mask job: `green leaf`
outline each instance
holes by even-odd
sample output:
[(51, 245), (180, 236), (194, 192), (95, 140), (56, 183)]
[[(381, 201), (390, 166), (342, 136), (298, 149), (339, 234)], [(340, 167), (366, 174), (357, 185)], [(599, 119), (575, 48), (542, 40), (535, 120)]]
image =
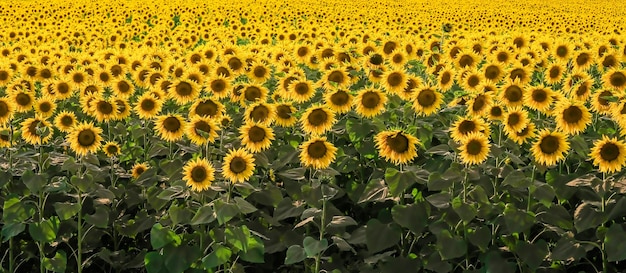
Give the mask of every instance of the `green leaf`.
[(94, 214), (90, 215), (84, 215), (84, 221), (88, 223), (100, 228), (107, 228), (108, 226), (109, 217), (109, 213), (106, 207), (102, 206), (98, 206), (94, 209), (96, 210)]
[(451, 180), (444, 179), (440, 173), (436, 172), (432, 172), (428, 177), (428, 179), (427, 186), (429, 191), (439, 191), (450, 188), (453, 184), (453, 181)]
[(183, 245), (175, 246), (169, 245), (164, 248), (163, 253), (165, 267), (168, 269), (168, 272), (184, 272), (196, 261), (201, 257), (202, 253), (199, 248), (193, 246)]
[(26, 170), (22, 176), (22, 180), (27, 187), (33, 194), (37, 194), (43, 190), (48, 181), (47, 174), (36, 174), (31, 170)]
[(6, 242), (7, 241), (11, 238), (19, 234), (25, 230), (25, 224), (23, 223), (8, 223), (3, 226), (0, 234), (0, 238), (2, 238), (2, 242)]
[(79, 188), (81, 192), (89, 192), (94, 189), (95, 189), (96, 185), (94, 181), (93, 176), (90, 174), (85, 174), (81, 176), (73, 175), (70, 179), (70, 183), (75, 186)]
[(346, 216), (333, 216), (331, 222), (327, 224), (327, 227), (339, 228), (341, 227), (354, 226), (359, 224), (351, 217), (347, 216)]
[(532, 212), (528, 212), (517, 209), (513, 204), (507, 204), (504, 211), (504, 217), (505, 223), (508, 229), (512, 233), (519, 233), (523, 232), (528, 231), (535, 222), (535, 218)]
[(154, 249), (159, 249), (171, 243), (174, 245), (181, 245), (181, 238), (171, 230), (168, 228), (163, 227), (160, 223), (155, 223), (150, 232), (150, 238), (151, 244)]
[(169, 272), (165, 266), (163, 256), (161, 256), (158, 252), (152, 251), (154, 252), (148, 252), (144, 257), (144, 259), (145, 267), (148, 273), (169, 273)]
[(559, 261), (577, 261), (586, 255), (586, 252), (583, 246), (575, 242), (571, 239), (567, 237), (562, 237), (556, 244), (556, 246), (552, 249), (551, 254), (551, 259)]
[(255, 206), (248, 202), (244, 199), (240, 197), (235, 197), (234, 199), (235, 203), (239, 210), (241, 212), (244, 214), (248, 214), (254, 212), (258, 210)]
[(52, 242), (56, 239), (60, 224), (59, 217), (51, 217), (50, 219), (37, 223), (33, 223), (29, 224), (29, 232), (31, 236), (35, 241), (40, 242), (47, 243)]
[(515, 170), (506, 176), (502, 183), (503, 187), (505, 185), (509, 185), (516, 189), (519, 188), (528, 188), (531, 184), (532, 183), (529, 176), (527, 176), (524, 172), (519, 170)]
[(574, 227), (573, 220), (569, 212), (561, 205), (553, 204), (552, 206), (545, 210), (545, 213), (538, 214), (537, 219), (542, 222), (550, 224), (561, 228), (568, 231), (573, 230)]
[(372, 219), (368, 221), (366, 228), (366, 240), (368, 249), (370, 253), (375, 253), (383, 250), (395, 245), (401, 238), (402, 234), (401, 229), (392, 223), (386, 224), (381, 223), (378, 219)]
[(248, 243), (249, 243), (248, 239), (250, 236), (250, 232), (246, 225), (241, 226), (243, 227), (229, 227), (224, 230), (225, 237), (227, 242), (237, 249), (246, 252), (248, 248)]
[(15, 196), (9, 198), (4, 202), (3, 211), (3, 221), (6, 223), (14, 223), (23, 222), (34, 215), (35, 211), (35, 207), (32, 204), (20, 201), (20, 199)]
[(69, 158), (65, 160), (61, 168), (62, 171), (67, 171), (71, 174), (76, 174), (80, 168), (81, 166), (81, 165), (76, 163), (75, 159), (73, 157), (69, 157)]
[(209, 254), (202, 259), (203, 266), (207, 269), (212, 269), (221, 265), (229, 261), (232, 254), (232, 251), (228, 248), (221, 245), (218, 245), (214, 250), (214, 251)]
[(192, 217), (192, 213), (191, 210), (184, 205), (178, 206), (174, 204), (172, 204), (168, 211), (173, 226), (180, 224), (186, 224), (190, 221)]
[(462, 256), (466, 254), (467, 249), (467, 245), (465, 241), (461, 237), (456, 235), (454, 237), (448, 230), (444, 229), (437, 236), (437, 249), (440, 254), (442, 260), (447, 260), (457, 258)]
[(298, 245), (291, 245), (287, 250), (284, 265), (289, 265), (297, 263), (303, 261), (306, 257), (306, 253), (303, 247), (302, 247)]
[(304, 237), (303, 244), (306, 255), (308, 258), (312, 258), (316, 256), (320, 253), (324, 251), (328, 246), (328, 241), (325, 239), (321, 239), (323, 240), (319, 241), (314, 238), (310, 236)]
[(394, 168), (387, 168), (385, 172), (385, 180), (389, 187), (390, 192), (392, 196), (396, 196), (397, 197), (402, 195), (406, 189), (410, 187), (416, 183), (417, 179), (416, 175), (410, 171), (400, 171)]
[(306, 169), (304, 168), (290, 168), (290, 169), (276, 173), (276, 175), (282, 179), (301, 180), (305, 179), (305, 175)]
[(235, 204), (227, 203), (219, 201), (215, 202), (215, 206), (218, 223), (221, 225), (229, 221), (233, 218), (239, 214), (239, 210)]
[(211, 205), (207, 204), (199, 208), (195, 215), (191, 220), (190, 224), (192, 225), (196, 225), (207, 224), (212, 222), (216, 220), (216, 217)]
[(298, 206), (296, 207), (293, 203), (292, 199), (288, 197), (286, 197), (279, 203), (274, 211), (273, 217), (277, 221), (283, 220), (288, 218), (300, 216), (305, 209), (305, 207), (303, 206)]
[(587, 229), (591, 228), (595, 228), (599, 226), (606, 221), (606, 214), (600, 211), (588, 202), (584, 202), (575, 209), (574, 215), (574, 225), (577, 232), (581, 232)]
[(56, 213), (60, 218), (63, 221), (71, 218), (76, 215), (79, 211), (80, 209), (79, 204), (75, 203), (72, 203), (66, 202), (64, 203), (56, 203), (53, 205)]
[(48, 271), (57, 272), (66, 272), (67, 256), (65, 252), (66, 251), (60, 250), (56, 252), (54, 257), (50, 258), (44, 257), (42, 264)]
[(481, 251), (485, 252), (488, 248), (489, 243), (491, 242), (492, 236), (491, 231), (488, 227), (484, 226), (479, 226), (481, 227), (472, 228), (468, 229), (467, 234), (469, 242), (478, 247)]
[(457, 214), (464, 222), (468, 223), (474, 219), (476, 217), (477, 213), (477, 209), (471, 205), (464, 203), (461, 197), (457, 197), (453, 199), (452, 205), (453, 209)]
[(428, 225), (428, 219), (430, 212), (430, 206), (426, 203), (422, 201), (422, 202), (415, 203), (407, 205), (396, 205), (392, 208), (391, 213), (394, 221), (401, 226), (408, 229), (416, 234), (420, 234), (424, 228)]
[(540, 266), (546, 257), (549, 251), (548, 248), (548, 244), (543, 240), (539, 239), (531, 244), (524, 241), (519, 241), (516, 247), (515, 251), (520, 258), (530, 269), (533, 272)]
[(248, 237), (248, 249), (244, 252), (240, 254), (240, 258), (245, 261), (253, 263), (264, 263), (265, 247), (263, 241), (259, 238), (252, 235)]
[(604, 240), (607, 256), (609, 262), (616, 262), (626, 260), (626, 232), (623, 227), (619, 224), (612, 224), (609, 228), (604, 238)]

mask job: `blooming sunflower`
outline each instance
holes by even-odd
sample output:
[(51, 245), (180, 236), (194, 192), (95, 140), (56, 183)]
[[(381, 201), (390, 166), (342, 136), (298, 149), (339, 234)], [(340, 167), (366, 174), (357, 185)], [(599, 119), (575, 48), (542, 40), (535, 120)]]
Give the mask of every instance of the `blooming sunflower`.
[(100, 97), (96, 97), (96, 98), (91, 104), (91, 113), (95, 113), (95, 119), (99, 122), (107, 122), (115, 119), (117, 112), (117, 104), (113, 103), (110, 101)]
[(121, 153), (121, 149), (118, 143), (113, 141), (109, 141), (104, 144), (102, 148), (103, 151), (107, 157), (113, 157), (118, 155)]
[(141, 175), (142, 174), (149, 169), (149, 167), (147, 163), (137, 163), (132, 167), (131, 172), (132, 177), (136, 179), (140, 177)]
[(71, 112), (64, 110), (59, 113), (58, 113), (54, 119), (54, 123), (55, 127), (59, 129), (59, 131), (64, 132), (70, 132), (71, 128), (76, 125), (77, 121), (76, 115), (72, 112)]
[(601, 140), (594, 141), (594, 146), (589, 155), (593, 160), (593, 164), (598, 167), (600, 172), (605, 173), (619, 172), (626, 164), (626, 142), (614, 138), (610, 138), (605, 135), (603, 135)]
[(499, 82), (505, 75), (502, 65), (496, 62), (492, 62), (483, 66), (481, 69), (483, 73), (484, 78), (493, 82)]
[(79, 156), (82, 156), (91, 153), (95, 153), (100, 148), (102, 139), (101, 135), (102, 129), (93, 125), (93, 123), (87, 122), (82, 123), (78, 124), (72, 128), (66, 137), (71, 149)]
[(385, 105), (388, 99), (386, 95), (379, 90), (374, 88), (366, 88), (358, 93), (354, 101), (357, 115), (358, 114), (365, 117), (370, 118), (374, 117), (382, 113), (385, 109)]
[(197, 98), (200, 92), (200, 87), (196, 82), (189, 80), (184, 80), (181, 79), (173, 81), (168, 92), (168, 93), (175, 103), (179, 105), (183, 105), (188, 103), (192, 101)]
[(392, 94), (396, 94), (404, 90), (408, 83), (407, 79), (408, 79), (406, 74), (403, 70), (399, 69), (395, 69), (387, 71), (382, 75), (383, 79), (382, 83), (386, 91)]
[(563, 64), (563, 63), (558, 61), (553, 63), (549, 64), (545, 71), (544, 76), (544, 81), (548, 84), (554, 84), (559, 82), (563, 79), (563, 75), (567, 69), (565, 64)]
[(501, 89), (500, 97), (501, 101), (505, 103), (505, 105), (509, 107), (522, 106), (524, 101), (523, 99), (524, 97), (525, 91), (521, 84), (517, 81), (510, 81), (505, 85)]
[(115, 81), (112, 87), (113, 91), (115, 95), (121, 98), (127, 98), (132, 96), (135, 91), (135, 89), (131, 82), (128, 82), (130, 81), (124, 79), (120, 79), (120, 80)]
[(331, 143), (327, 141), (325, 137), (314, 137), (307, 141), (303, 142), (300, 146), (301, 151), (300, 154), (300, 159), (303, 165), (307, 167), (311, 167), (317, 169), (324, 169), (328, 167), (335, 159), (337, 148)]
[(283, 127), (290, 127), (294, 125), (297, 121), (296, 117), (295, 116), (296, 109), (289, 103), (282, 103), (277, 105), (276, 104), (275, 110), (276, 108), (276, 116), (275, 123), (280, 126)]
[(612, 68), (606, 72), (602, 78), (603, 82), (604, 88), (607, 89), (613, 88), (617, 90), (622, 91), (626, 90), (626, 70), (622, 69), (620, 69)]
[(558, 129), (562, 132), (566, 134), (573, 135), (577, 134), (585, 130), (587, 126), (591, 123), (591, 115), (588, 109), (582, 102), (578, 101), (570, 101), (566, 100), (557, 104), (554, 109), (552, 113), (555, 117), (556, 124)]
[(229, 96), (229, 91), (231, 87), (230, 83), (229, 79), (228, 81), (224, 76), (217, 76), (212, 78), (207, 81), (207, 85), (213, 96), (217, 99), (221, 99)]
[(47, 118), (53, 115), (55, 110), (57, 106), (53, 99), (49, 97), (42, 97), (38, 99), (37, 99), (34, 104), (34, 108), (37, 116), (38, 115), (39, 115), (45, 118)]
[(325, 106), (316, 105), (312, 106), (306, 110), (300, 119), (300, 123), (304, 132), (308, 134), (312, 134), (317, 135), (323, 134), (331, 129), (336, 121), (334, 113), (329, 109)]
[(17, 112), (22, 112), (20, 113), (26, 112), (31, 110), (35, 101), (34, 94), (34, 92), (23, 90), (16, 90), (18, 91), (11, 92), (9, 96), (10, 97), (12, 102), (14, 102), (15, 110)]
[(12, 102), (5, 98), (0, 98), (0, 125), (3, 125), (7, 123), (13, 116), (15, 111), (15, 107)]
[(460, 117), (452, 126), (450, 133), (452, 139), (458, 142), (460, 142), (471, 133), (482, 133), (488, 136), (489, 134), (489, 128), (485, 122), (482, 118), (474, 117)]
[(253, 175), (255, 167), (254, 159), (253, 155), (249, 153), (244, 149), (238, 149), (236, 150), (232, 149), (224, 158), (224, 162), (222, 166), (222, 173), (224, 177), (233, 183), (240, 183), (246, 181)]
[(326, 72), (322, 77), (321, 81), (322, 87), (327, 88), (333, 87), (340, 88), (347, 88), (351, 82), (351, 80), (347, 72), (342, 68), (334, 68), (336, 69), (331, 69)]
[(274, 105), (263, 102), (257, 102), (246, 107), (244, 114), (244, 120), (246, 123), (248, 122), (261, 123), (259, 124), (269, 125), (273, 122), (276, 116), (276, 111)]
[(468, 107), (469, 115), (474, 116), (480, 117), (486, 114), (493, 104), (493, 97), (492, 92), (485, 92), (477, 94), (471, 99), (467, 102)]
[(290, 83), (287, 93), (289, 99), (299, 103), (303, 103), (309, 101), (315, 94), (315, 89), (312, 82), (308, 80), (304, 79), (298, 79), (300, 80), (295, 80)]
[(51, 127), (50, 123), (43, 118), (39, 116), (35, 116), (34, 118), (29, 118), (25, 120), (21, 123), (21, 135), (24, 140), (28, 143), (32, 145), (37, 145), (46, 144), (52, 137)]
[(155, 129), (160, 138), (167, 141), (172, 142), (178, 141), (183, 137), (187, 123), (180, 115), (176, 114), (169, 114), (167, 115), (162, 115), (157, 117), (155, 121)]
[(413, 108), (418, 115), (428, 116), (436, 112), (440, 108), (443, 101), (443, 95), (439, 92), (437, 92), (435, 88), (430, 86), (422, 86), (415, 89), (414, 93), (413, 102)]
[(211, 163), (206, 159), (202, 158), (196, 158), (186, 163), (183, 169), (183, 179), (188, 187), (190, 187), (193, 191), (200, 192), (205, 190), (209, 188), (215, 179), (215, 170)]
[(547, 129), (543, 129), (539, 134), (537, 139), (532, 146), (531, 151), (534, 157), (536, 162), (546, 166), (551, 166), (564, 159), (566, 153), (569, 149), (570, 146), (568, 141), (566, 135), (558, 131), (552, 132)]
[(591, 103), (591, 110), (597, 113), (602, 114), (610, 114), (611, 112), (611, 108), (612, 102), (608, 99), (614, 97), (613, 91), (609, 90), (599, 90), (592, 96)]
[(515, 142), (520, 145), (525, 143), (530, 139), (536, 136), (536, 127), (533, 122), (528, 122), (524, 128), (518, 132), (513, 132), (507, 131), (505, 132), (509, 138)]
[(243, 87), (242, 95), (241, 96), (242, 102), (246, 103), (249, 102), (256, 102), (257, 100), (262, 101), (266, 101), (267, 99), (268, 93), (269, 91), (264, 87), (260, 85), (252, 84), (250, 84)]
[(467, 165), (474, 165), (479, 164), (483, 162), (487, 159), (490, 149), (490, 145), (487, 137), (483, 134), (474, 132), (469, 134), (462, 140), (459, 148), (460, 152), (459, 155), (461, 162)]
[(271, 71), (269, 67), (264, 64), (260, 62), (253, 62), (248, 73), (247, 74), (249, 78), (256, 82), (263, 83), (268, 79), (269, 79), (271, 75)]
[(341, 89), (336, 89), (336, 90), (324, 93), (324, 100), (326, 105), (334, 112), (339, 114), (349, 112), (352, 108), (352, 104), (353, 96), (345, 90)]
[(248, 123), (240, 127), (240, 136), (242, 144), (244, 145), (246, 149), (252, 152), (258, 152), (266, 149), (270, 147), (273, 139), (274, 141), (274, 135), (273, 130), (269, 127), (262, 124)]
[(142, 119), (150, 119), (156, 117), (161, 110), (162, 106), (162, 101), (156, 98), (150, 93), (146, 92), (139, 97), (137, 102), (133, 108), (134, 112)]
[(528, 117), (528, 113), (520, 107), (514, 107), (509, 109), (504, 115), (504, 129), (506, 133), (512, 134), (517, 133), (524, 129), (527, 125), (529, 121)]
[(400, 130), (393, 130), (389, 131), (385, 131), (378, 133), (375, 137), (375, 144), (379, 152), (380, 156), (396, 165), (405, 164), (411, 162), (417, 155), (417, 150), (416, 146), (419, 141), (417, 138)]
[(214, 119), (218, 119), (224, 114), (225, 108), (223, 104), (217, 100), (213, 98), (202, 98), (204, 99), (199, 99), (195, 101), (190, 108), (189, 115), (190, 117), (194, 116), (198, 116), (207, 117)]
[(540, 86), (535, 86), (530, 88), (524, 95), (524, 105), (532, 109), (545, 113), (548, 111), (553, 101), (553, 91), (550, 89), (542, 85), (538, 85)]
[(462, 76), (459, 83), (464, 89), (466, 91), (473, 92), (477, 92), (478, 90), (482, 85), (482, 83), (486, 80), (482, 77), (484, 76), (476, 70), (472, 69), (460, 74), (464, 76)]
[(187, 126), (186, 125), (185, 133), (192, 143), (199, 145), (203, 145), (207, 143), (213, 143), (218, 135), (217, 132), (219, 128), (215, 120), (207, 117), (197, 116), (193, 116)]
[(0, 148), (9, 147), (12, 145), (12, 136), (10, 128), (0, 127)]

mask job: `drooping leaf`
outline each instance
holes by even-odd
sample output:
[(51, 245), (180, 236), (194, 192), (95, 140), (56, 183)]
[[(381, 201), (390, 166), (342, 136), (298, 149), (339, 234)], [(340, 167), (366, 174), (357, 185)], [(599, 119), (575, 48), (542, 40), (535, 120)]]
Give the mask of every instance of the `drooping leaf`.
[(284, 265), (289, 265), (297, 263), (303, 261), (306, 257), (306, 253), (303, 247), (302, 247), (298, 245), (291, 245), (287, 250)]
[(368, 249), (370, 253), (375, 253), (383, 250), (395, 245), (401, 238), (402, 233), (400, 228), (399, 228), (394, 224), (390, 223), (386, 224), (381, 223), (378, 219), (372, 219), (368, 221), (366, 229), (366, 240)]
[(312, 258), (323, 251), (328, 247), (328, 242), (325, 238), (320, 241), (312, 237), (308, 236), (304, 238), (303, 243), (304, 248), (306, 255), (308, 258)]
[(159, 223), (155, 223), (150, 232), (150, 238), (151, 244), (154, 249), (158, 249), (162, 248), (170, 243), (174, 245), (180, 245), (181, 241), (180, 237), (170, 229), (164, 227)]
[(396, 223), (403, 227), (408, 229), (416, 234), (420, 234), (424, 228), (428, 223), (428, 219), (430, 212), (430, 207), (426, 203), (421, 202), (405, 205), (395, 205), (391, 211), (393, 219)]
[(221, 265), (227, 262), (230, 258), (232, 254), (232, 251), (228, 248), (221, 245), (218, 245), (211, 253), (205, 256), (202, 260), (203, 266), (207, 269), (212, 269)]

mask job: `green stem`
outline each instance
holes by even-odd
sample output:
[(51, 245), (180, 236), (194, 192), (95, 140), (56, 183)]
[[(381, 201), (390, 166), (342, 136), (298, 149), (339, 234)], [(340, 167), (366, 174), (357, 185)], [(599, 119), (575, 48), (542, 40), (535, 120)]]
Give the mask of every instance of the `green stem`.
[(529, 212), (531, 208), (532, 197), (531, 195), (533, 191), (534, 187), (534, 183), (536, 170), (536, 165), (533, 164), (533, 167), (531, 175), (531, 183), (528, 189), (528, 195), (527, 208), (527, 212)]
[[(43, 248), (43, 243), (38, 241), (37, 246), (38, 244), (40, 263), (40, 273), (42, 273), (46, 272), (44, 265), (45, 254)], [(38, 221), (40, 224), (43, 220), (43, 198), (42, 193), (39, 194), (38, 203)]]
[(78, 189), (78, 201), (79, 207), (77, 225), (77, 247), (78, 245), (77, 261), (78, 273), (82, 273), (82, 198), (80, 189)]
[[(601, 272), (608, 272), (608, 262), (607, 257), (604, 240), (603, 240), (601, 244), (602, 262), (603, 271)], [(606, 200), (605, 196), (606, 194), (603, 189), (601, 192), (601, 211), (604, 215), (605, 209)], [(605, 184), (606, 186), (606, 174), (602, 172), (602, 186), (603, 188)], [(602, 225), (604, 227), (606, 223), (603, 222)]]
[[(327, 200), (325, 196), (323, 196), (322, 211), (322, 215), (321, 220), (319, 241), (321, 242), (324, 238), (325, 226), (326, 208), (326, 204)], [(320, 265), (322, 252), (320, 251), (321, 252), (317, 254), (315, 258), (315, 273), (319, 273), (320, 271)]]
[(12, 236), (9, 240), (9, 272), (15, 272), (14, 269), (15, 268), (14, 263), (14, 255), (13, 251), (14, 245), (13, 238)]

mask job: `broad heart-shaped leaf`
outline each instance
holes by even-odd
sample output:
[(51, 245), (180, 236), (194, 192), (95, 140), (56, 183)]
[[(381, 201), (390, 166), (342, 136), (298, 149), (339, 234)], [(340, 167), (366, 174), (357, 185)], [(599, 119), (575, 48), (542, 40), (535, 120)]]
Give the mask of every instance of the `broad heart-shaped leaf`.
[(453, 199), (452, 205), (453, 209), (456, 213), (463, 221), (467, 223), (474, 219), (476, 217), (477, 213), (477, 209), (471, 205), (463, 202), (462, 198), (461, 197), (457, 197)]
[(0, 235), (2, 242), (6, 242), (7, 241), (11, 238), (17, 235), (25, 230), (25, 224), (23, 223), (6, 223), (2, 228)]
[(537, 219), (542, 222), (556, 226), (568, 231), (573, 230), (574, 227), (573, 220), (569, 212), (561, 205), (554, 204), (544, 211), (546, 212), (538, 214)]
[(519, 241), (516, 247), (515, 252), (520, 258), (531, 270), (533, 272), (538, 268), (546, 257), (548, 253), (548, 244), (543, 240), (540, 239), (532, 244), (530, 244), (525, 241)]
[(151, 244), (154, 249), (159, 249), (171, 243), (174, 245), (180, 245), (182, 239), (170, 229), (164, 227), (159, 223), (155, 223), (150, 232), (150, 238)]
[(320, 241), (310, 236), (304, 237), (303, 244), (306, 254), (307, 258), (312, 258), (323, 251), (328, 247), (328, 242), (325, 238)]
[(287, 265), (294, 264), (302, 261), (306, 258), (306, 254), (304, 248), (298, 245), (291, 245), (287, 250), (284, 264)]
[(169, 273), (168, 269), (165, 266), (165, 262), (164, 257), (159, 254), (159, 252), (154, 251), (152, 252), (148, 252), (144, 257), (144, 261), (145, 267), (148, 273)]
[(437, 250), (441, 256), (442, 260), (447, 260), (456, 258), (465, 255), (467, 249), (467, 245), (465, 241), (461, 237), (456, 235), (454, 236), (447, 230), (443, 229), (437, 236)]
[(531, 185), (532, 181), (531, 182), (530, 176), (526, 175), (523, 171), (517, 170), (515, 170), (506, 176), (504, 180), (502, 181), (502, 185), (510, 185), (515, 188), (527, 188)]
[(207, 224), (212, 222), (216, 220), (216, 217), (214, 212), (210, 204), (207, 204), (199, 208), (195, 215), (191, 220), (190, 224), (193, 225)]
[(606, 221), (606, 214), (600, 211), (589, 203), (584, 202), (575, 209), (574, 215), (574, 224), (577, 231), (580, 232), (590, 228), (595, 228), (599, 226)]
[(487, 250), (490, 242), (492, 238), (491, 230), (486, 226), (481, 226), (474, 229), (468, 229), (467, 234), (469, 242), (478, 247), (483, 252)]
[(557, 243), (555, 247), (552, 250), (550, 255), (551, 259), (559, 261), (577, 261), (583, 257), (584, 257), (586, 253), (584, 247), (580, 244), (575, 242), (571, 239), (567, 237), (562, 237)]
[(30, 203), (22, 202), (20, 200), (17, 196), (13, 195), (5, 200), (3, 208), (3, 221), (6, 223), (18, 223), (23, 222), (34, 215), (35, 211), (35, 207)]
[(66, 253), (62, 250), (60, 250), (55, 253), (54, 258), (50, 258), (44, 257), (42, 264), (48, 271), (57, 272), (66, 272), (67, 257)]
[(428, 219), (430, 212), (430, 207), (427, 203), (423, 202), (418, 202), (413, 204), (405, 205), (395, 205), (392, 209), (391, 213), (394, 221), (401, 226), (408, 229), (416, 234), (420, 234), (424, 228), (428, 223)]
[(60, 224), (59, 217), (52, 217), (49, 219), (41, 222), (37, 222), (29, 224), (29, 232), (31, 236), (35, 241), (44, 243), (48, 243), (53, 241), (56, 239)]
[(239, 254), (241, 259), (248, 262), (255, 263), (264, 263), (265, 248), (264, 244), (262, 240), (256, 236), (250, 235), (248, 238), (248, 247), (246, 251)]
[(192, 214), (191, 210), (184, 205), (179, 206), (174, 204), (171, 205), (168, 211), (169, 212), (170, 220), (172, 221), (172, 225), (185, 224), (189, 223), (191, 219), (192, 215)]
[(609, 228), (604, 238), (604, 240), (607, 256), (609, 262), (614, 262), (626, 260), (626, 232), (623, 227), (619, 224), (612, 224)]
[(244, 214), (248, 214), (254, 212), (258, 210), (256, 207), (244, 199), (240, 197), (235, 197), (234, 199), (235, 203), (239, 210), (241, 212)]
[(47, 174), (43, 173), (44, 174), (36, 174), (31, 170), (26, 170), (22, 176), (21, 178), (23, 182), (33, 194), (37, 194), (43, 190), (48, 181)]
[(394, 168), (387, 168), (385, 172), (385, 180), (389, 187), (390, 192), (392, 196), (396, 196), (397, 197), (402, 195), (405, 190), (415, 184), (417, 180), (415, 173), (408, 171), (400, 171)]
[(530, 212), (523, 211), (518, 209), (512, 204), (507, 204), (504, 211), (504, 219), (508, 230), (512, 233), (520, 233), (529, 230), (532, 226), (534, 224), (535, 218)]
[(374, 253), (378, 252), (395, 245), (401, 238), (402, 234), (401, 229), (392, 223), (386, 224), (381, 223), (378, 219), (372, 219), (368, 221), (366, 228), (366, 240), (368, 249), (370, 253)]
[(105, 228), (108, 226), (109, 214), (109, 213), (106, 207), (102, 206), (97, 206), (95, 210), (97, 211), (94, 214), (90, 215), (84, 215), (85, 222), (86, 222), (100, 228)]
[(225, 237), (227, 242), (238, 250), (245, 252), (247, 252), (249, 244), (249, 239), (251, 236), (250, 231), (247, 226), (244, 225), (240, 227), (229, 227), (224, 230)]
[(164, 263), (169, 272), (184, 272), (197, 260), (201, 257), (202, 253), (200, 249), (194, 246), (182, 245), (178, 246), (168, 245), (163, 250)]
[(215, 208), (218, 221), (219, 224), (222, 225), (230, 220), (239, 214), (239, 210), (237, 206), (235, 204), (227, 203), (220, 201), (216, 201), (215, 204)]
[(75, 186), (79, 188), (81, 192), (89, 192), (97, 187), (95, 183), (92, 175), (86, 173), (81, 176), (75, 175), (73, 175), (70, 179), (70, 183)]
[(55, 209), (56, 214), (58, 215), (61, 220), (66, 220), (71, 218), (77, 214), (79, 212), (80, 208), (78, 203), (71, 203), (67, 202), (63, 203), (58, 202), (53, 205)]
[(207, 255), (202, 259), (203, 266), (207, 269), (212, 269), (225, 263), (229, 260), (232, 254), (232, 251), (228, 248), (221, 245), (217, 245), (219, 246), (215, 247), (214, 251)]

